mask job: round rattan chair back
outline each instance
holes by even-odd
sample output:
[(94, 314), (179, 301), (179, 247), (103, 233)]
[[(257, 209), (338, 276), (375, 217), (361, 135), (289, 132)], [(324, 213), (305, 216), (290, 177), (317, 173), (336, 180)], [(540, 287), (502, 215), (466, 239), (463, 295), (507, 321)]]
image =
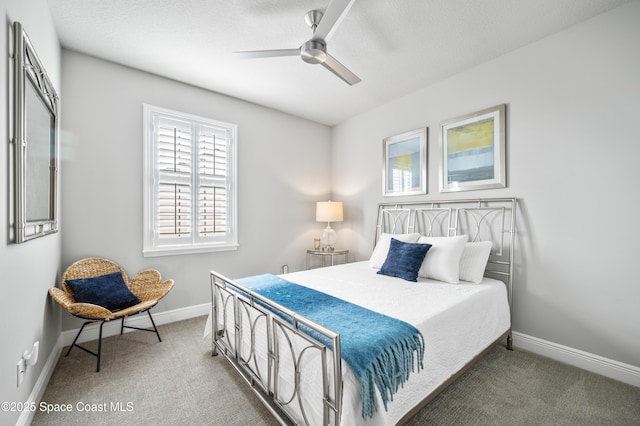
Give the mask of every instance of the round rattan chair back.
[(111, 273), (118, 272), (122, 274), (125, 283), (129, 283), (128, 277), (125, 271), (116, 263), (107, 259), (101, 258), (86, 258), (77, 261), (70, 265), (62, 274), (62, 285), (63, 289), (66, 293), (73, 294), (67, 286), (66, 281), (68, 279), (90, 278)]

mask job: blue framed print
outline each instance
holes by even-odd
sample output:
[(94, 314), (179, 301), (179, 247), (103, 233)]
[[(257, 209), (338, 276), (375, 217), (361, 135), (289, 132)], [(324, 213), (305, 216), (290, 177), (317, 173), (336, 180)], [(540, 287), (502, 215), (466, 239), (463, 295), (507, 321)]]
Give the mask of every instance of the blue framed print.
[(427, 127), (383, 139), (383, 196), (396, 196), (422, 194), (427, 194)]

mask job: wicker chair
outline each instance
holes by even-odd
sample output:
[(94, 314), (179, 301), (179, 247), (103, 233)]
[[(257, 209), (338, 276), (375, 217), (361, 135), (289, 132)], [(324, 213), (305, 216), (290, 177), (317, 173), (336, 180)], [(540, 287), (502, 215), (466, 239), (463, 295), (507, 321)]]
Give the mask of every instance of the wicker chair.
[[(97, 357), (97, 373), (100, 369), (102, 338), (102, 329), (105, 323), (112, 320), (121, 319), (121, 335), (125, 328), (137, 329), (156, 333), (158, 340), (162, 341), (152, 317), (150, 311), (173, 287), (174, 281), (170, 279), (162, 281), (160, 273), (155, 270), (145, 270), (139, 273), (129, 281), (126, 272), (117, 264), (107, 259), (99, 258), (87, 258), (76, 261), (65, 270), (62, 276), (62, 289), (54, 287), (49, 290), (50, 296), (71, 314), (77, 317), (87, 320), (81, 327), (72, 344), (64, 356), (68, 356), (71, 350), (75, 346)], [(65, 281), (70, 279), (89, 278), (109, 274), (115, 272), (120, 272), (130, 291), (138, 297), (140, 303), (124, 309), (113, 312), (104, 307), (89, 303), (76, 303), (75, 296)], [(81, 346), (76, 343), (85, 326), (95, 322), (100, 322), (97, 353)], [(153, 328), (149, 329), (125, 325), (125, 319), (130, 316), (145, 312), (147, 312)]]

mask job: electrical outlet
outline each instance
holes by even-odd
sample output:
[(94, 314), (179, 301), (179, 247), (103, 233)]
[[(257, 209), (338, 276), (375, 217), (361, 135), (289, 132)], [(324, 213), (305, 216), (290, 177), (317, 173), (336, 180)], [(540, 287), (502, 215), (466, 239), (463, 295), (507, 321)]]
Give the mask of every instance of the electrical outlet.
[(289, 269), (288, 265), (283, 265), (281, 269), (283, 274), (287, 274)]
[(25, 375), (26, 369), (25, 361), (21, 357), (16, 366), (17, 368), (17, 386), (19, 387), (23, 381)]

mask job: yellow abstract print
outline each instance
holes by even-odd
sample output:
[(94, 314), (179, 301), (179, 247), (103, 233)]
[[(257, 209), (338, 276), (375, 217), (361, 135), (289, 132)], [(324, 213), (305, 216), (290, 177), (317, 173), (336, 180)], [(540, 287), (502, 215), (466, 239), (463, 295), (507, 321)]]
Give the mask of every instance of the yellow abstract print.
[(490, 118), (447, 129), (447, 152), (448, 168), (447, 179), (449, 183), (489, 180), (494, 178), (495, 168), (494, 148), (495, 132), (495, 122), (494, 118)]
[(493, 146), (494, 128), (494, 119), (489, 119), (454, 128), (448, 130), (448, 138), (447, 153), (452, 154), (477, 149), (489, 147)]

